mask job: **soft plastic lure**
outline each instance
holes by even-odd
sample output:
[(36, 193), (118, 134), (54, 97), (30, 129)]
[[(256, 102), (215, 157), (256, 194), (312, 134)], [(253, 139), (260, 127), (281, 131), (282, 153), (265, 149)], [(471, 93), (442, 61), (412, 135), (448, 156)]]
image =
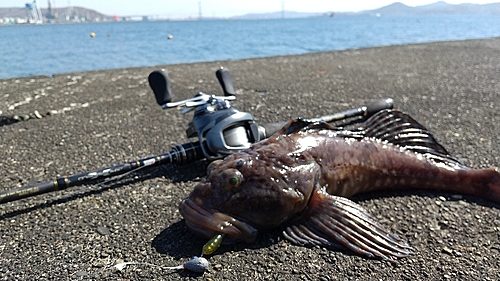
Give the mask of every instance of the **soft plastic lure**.
[(202, 253), (204, 255), (209, 255), (211, 254), (219, 248), (222, 243), (223, 239), (225, 235), (220, 233), (219, 233), (215, 235), (203, 246)]

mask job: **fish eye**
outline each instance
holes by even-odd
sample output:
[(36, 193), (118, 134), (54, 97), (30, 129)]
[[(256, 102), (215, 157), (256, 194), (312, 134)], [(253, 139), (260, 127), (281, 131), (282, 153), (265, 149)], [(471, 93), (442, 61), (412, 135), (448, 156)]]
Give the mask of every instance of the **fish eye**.
[(243, 181), (243, 176), (239, 170), (235, 169), (227, 169), (220, 174), (219, 182), (222, 188), (227, 191), (231, 192), (235, 192), (238, 191), (239, 187), (240, 187)]
[(234, 187), (239, 187), (240, 183), (240, 178), (236, 176), (234, 176), (229, 179), (229, 184), (233, 186)]

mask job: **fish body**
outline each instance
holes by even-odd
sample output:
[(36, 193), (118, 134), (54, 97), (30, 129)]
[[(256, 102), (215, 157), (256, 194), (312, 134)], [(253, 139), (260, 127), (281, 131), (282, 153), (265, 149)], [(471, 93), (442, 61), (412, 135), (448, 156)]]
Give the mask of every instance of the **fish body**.
[(206, 179), (198, 184), (188, 198), (181, 203), (180, 210), (191, 230), (205, 237), (211, 237), (217, 233), (224, 233), (227, 241), (240, 241), (253, 242), (259, 231), (284, 225), (284, 237), (299, 245), (318, 245), (333, 248), (347, 248), (361, 255), (390, 260), (407, 256), (413, 252), (404, 240), (384, 230), (378, 222), (359, 205), (347, 198), (363, 192), (395, 188), (405, 188), (445, 190), (482, 197), (500, 203), (500, 173), (493, 169), (472, 169), (465, 166), (451, 156), (424, 127), (405, 113), (385, 109), (365, 121), (358, 129), (350, 130), (333, 127), (325, 123), (316, 123), (301, 119), (293, 120), (272, 137), (255, 144), (250, 148), (213, 162), (208, 166)]

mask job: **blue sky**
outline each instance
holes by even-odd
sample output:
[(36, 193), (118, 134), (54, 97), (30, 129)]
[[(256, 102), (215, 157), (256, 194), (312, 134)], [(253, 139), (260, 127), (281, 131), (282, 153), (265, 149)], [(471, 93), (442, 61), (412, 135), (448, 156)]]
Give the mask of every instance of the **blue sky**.
[[(69, 5), (84, 7), (92, 9), (104, 14), (124, 16), (128, 15), (191, 16), (197, 16), (200, 2), (203, 15), (223, 17), (253, 13), (271, 12), (280, 11), (283, 3), (286, 11), (311, 12), (324, 12), (333, 11), (338, 12), (368, 10), (377, 8), (388, 5), (394, 2), (401, 2), (409, 6), (415, 6), (424, 5), (437, 2), (437, 0), (353, 0), (346, 1), (334, 0), (218, 0), (122, 0), (118, 1), (96, 0), (50, 0), (53, 7), (65, 7)], [(26, 3), (34, 1), (32, 0), (0, 0), (0, 7), (24, 7)], [(485, 0), (473, 1), (447, 0), (446, 2), (450, 4), (471, 3), (484, 4), (498, 2)], [(37, 4), (42, 8), (48, 7), (48, 0), (37, 0)]]

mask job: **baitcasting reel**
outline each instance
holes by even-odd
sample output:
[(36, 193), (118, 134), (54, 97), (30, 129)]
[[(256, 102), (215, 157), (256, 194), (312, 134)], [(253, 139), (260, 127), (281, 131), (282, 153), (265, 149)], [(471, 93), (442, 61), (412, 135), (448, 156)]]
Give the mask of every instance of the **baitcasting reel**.
[(204, 157), (211, 161), (221, 158), (236, 151), (248, 148), (253, 143), (265, 138), (265, 129), (259, 126), (255, 123), (251, 114), (246, 112), (241, 112), (231, 106), (230, 101), (236, 99), (234, 88), (229, 70), (222, 67), (216, 71), (216, 76), (222, 87), (225, 96), (220, 96), (210, 95), (200, 92), (193, 98), (176, 102), (172, 102), (172, 94), (170, 88), (170, 82), (166, 70), (158, 70), (154, 71), (148, 76), (148, 80), (156, 98), (157, 103), (166, 109), (182, 106), (186, 107), (181, 111), (182, 115), (194, 110), (194, 114), (193, 118), (190, 122), (186, 132), (188, 138), (197, 137), (201, 146)]

